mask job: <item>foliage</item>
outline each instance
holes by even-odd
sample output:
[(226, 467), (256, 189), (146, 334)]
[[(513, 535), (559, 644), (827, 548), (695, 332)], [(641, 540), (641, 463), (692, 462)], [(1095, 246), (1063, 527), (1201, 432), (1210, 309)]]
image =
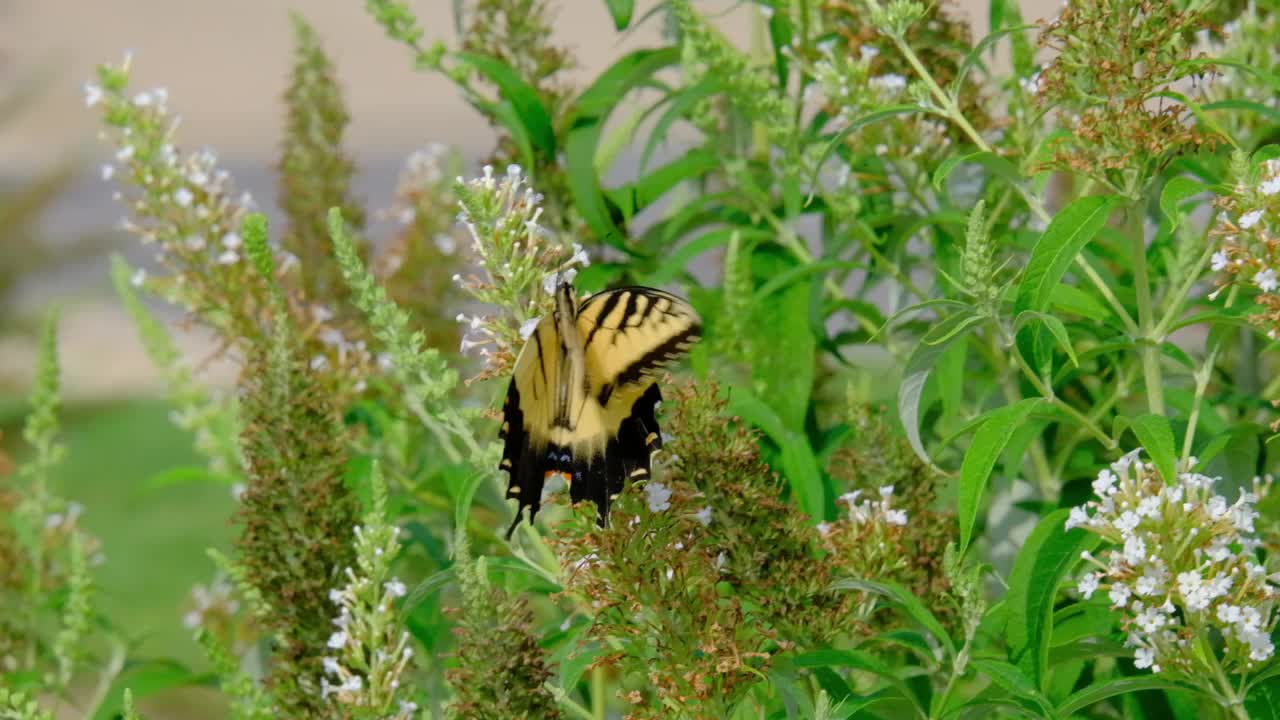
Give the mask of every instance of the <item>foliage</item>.
[[(134, 231), (158, 250), (166, 274), (139, 278), (117, 261), (116, 286), (212, 473), (243, 484), (237, 550), (196, 593), (188, 617), (236, 717), (902, 717), (1244, 717), (1273, 715), (1277, 689), (1276, 427), (1280, 157), (1275, 148), (1274, 4), (1074, 0), (1040, 27), (1025, 26), (1014, 3), (990, 2), (991, 35), (977, 42), (944, 7), (901, 0), (754, 2), (750, 49), (723, 33), (706, 4), (672, 0), (639, 17), (633, 2), (605, 2), (616, 30), (664, 20), (664, 45), (627, 52), (578, 90), (564, 78), (574, 59), (551, 39), (553, 3), (519, 0), (461, 2), (459, 47), (432, 40), (404, 2), (368, 0), (369, 13), (420, 69), (445, 74), (500, 135), (490, 163), (469, 174), (441, 147), (410, 158), (391, 211), (400, 224), (389, 244), (365, 237), (340, 138), (347, 111), (316, 38), (301, 30), (282, 183), (289, 224), (278, 246), (208, 155), (178, 152), (163, 92), (129, 93), (129, 64), (102, 67), (87, 99), (104, 113)], [(563, 278), (585, 292), (631, 283), (678, 287), (705, 322), (685, 379), (662, 378), (664, 442), (651, 479), (623, 490), (606, 527), (550, 490), (539, 518), (507, 543), (495, 406), (514, 359)], [(127, 686), (111, 634), (86, 621), (93, 603), (83, 578), (88, 536), (42, 532), (48, 512), (70, 514), (43, 478), (56, 456), (56, 357), (48, 340), (33, 401), (32, 458), (0, 500), (20, 523), (0, 538), (5, 602), (21, 608), (21, 666), (0, 669), (26, 693), (13, 707), (63, 691), (77, 668)], [(218, 334), (242, 368), (234, 401), (208, 392), (145, 310), (135, 288), (162, 294)], [(682, 124), (695, 139), (657, 160)], [(68, 651), (92, 635), (89, 657)]]

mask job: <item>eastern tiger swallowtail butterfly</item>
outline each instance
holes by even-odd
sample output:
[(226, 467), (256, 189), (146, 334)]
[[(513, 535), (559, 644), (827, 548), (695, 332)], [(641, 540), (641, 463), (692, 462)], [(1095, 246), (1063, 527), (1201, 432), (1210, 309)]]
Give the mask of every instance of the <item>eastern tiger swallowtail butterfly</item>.
[(500, 437), (505, 443), (500, 467), (511, 476), (506, 497), (518, 500), (517, 516), (506, 533), (509, 539), (527, 506), (530, 523), (539, 509), (545, 481), (558, 475), (568, 483), (572, 502), (590, 499), (596, 504), (599, 524), (607, 525), (609, 506), (626, 482), (645, 479), (650, 475), (650, 456), (662, 443), (654, 412), (661, 396), (654, 374), (678, 358), (699, 338), (702, 323), (689, 303), (669, 293), (648, 287), (623, 287), (576, 300), (571, 285), (561, 282), (555, 290), (555, 309), (538, 323), (516, 360), (505, 403)]

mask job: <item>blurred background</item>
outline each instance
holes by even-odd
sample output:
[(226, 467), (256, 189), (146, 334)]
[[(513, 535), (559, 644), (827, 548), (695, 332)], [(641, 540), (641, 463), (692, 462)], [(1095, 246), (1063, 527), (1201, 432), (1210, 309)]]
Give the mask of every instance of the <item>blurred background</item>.
[[(212, 574), (204, 548), (229, 546), (233, 501), (224, 487), (195, 484), (167, 485), (155, 476), (162, 469), (195, 464), (188, 439), (170, 424), (160, 381), (110, 286), (107, 257), (119, 251), (137, 267), (153, 263), (146, 249), (119, 229), (125, 209), (112, 200), (113, 187), (98, 177), (109, 150), (97, 137), (97, 113), (85, 108), (82, 86), (100, 62), (118, 62), (127, 49), (134, 53), (133, 88), (166, 87), (172, 108), (184, 118), (175, 142), (182, 148), (211, 147), (242, 189), (250, 191), (261, 209), (275, 219), (275, 172), (283, 125), (283, 96), (293, 55), (289, 10), (297, 10), (312, 24), (336, 66), (352, 119), (344, 143), (357, 164), (356, 194), (373, 213), (390, 205), (400, 165), (409, 153), (432, 142), (455, 146), (470, 163), (492, 150), (494, 134), (441, 77), (412, 70), (409, 51), (384, 37), (359, 0), (222, 0), (216, 3), (164, 0), (0, 0), (0, 433), (0, 447), (22, 460), (21, 431), (40, 320), (55, 300), (63, 312), (60, 336), (68, 459), (61, 468), (59, 493), (85, 504), (84, 526), (103, 540), (107, 559), (98, 569), (100, 609), (134, 631), (144, 653), (199, 664), (199, 652), (181, 622), (191, 588)], [(622, 37), (615, 33), (602, 0), (562, 0), (556, 42), (574, 53), (579, 65), (567, 78), (580, 88), (626, 50), (658, 44), (659, 22), (650, 21)], [(455, 45), (454, 0), (419, 0), (411, 3), (432, 40)], [(754, 4), (718, 2), (722, 30), (745, 48)], [(987, 33), (987, 0), (954, 2), (953, 13), (972, 23), (975, 39)], [(178, 332), (187, 358), (199, 364), (214, 348), (199, 332)], [(1055, 12), (1058, 0), (1022, 0), (1023, 16), (1030, 22)], [(213, 385), (229, 383), (233, 369), (213, 364), (204, 377)], [(166, 320), (181, 319), (172, 308), (152, 306)], [(640, 17), (657, 3), (641, 0), (635, 14)]]

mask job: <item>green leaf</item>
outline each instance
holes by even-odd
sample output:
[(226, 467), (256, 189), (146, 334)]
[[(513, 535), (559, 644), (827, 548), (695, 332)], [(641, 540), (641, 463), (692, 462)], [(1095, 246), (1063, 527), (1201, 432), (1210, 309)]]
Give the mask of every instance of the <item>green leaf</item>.
[(1038, 321), (1046, 328), (1062, 348), (1074, 366), (1079, 367), (1079, 361), (1070, 340), (1068, 332), (1061, 320), (1051, 314), (1027, 310), (1021, 313), (1015, 318), (1014, 328), (1015, 332), (1031, 322)]
[[(1001, 28), (999, 22), (1002, 18), (992, 18), (992, 31), (971, 49), (962, 62), (956, 75), (949, 88), (950, 95), (954, 98), (958, 96), (967, 73), (981, 61), (981, 55), (992, 47), (996, 41), (1010, 33), (1036, 29), (1037, 25), (1023, 25)], [(993, 16), (996, 14), (993, 7)]]
[(1073, 201), (1056, 215), (1034, 247), (1020, 283), (1014, 312), (1028, 310), (1043, 311), (1047, 307), (1053, 292), (1072, 261), (1104, 225), (1112, 210), (1122, 200), (1115, 196), (1086, 196)]
[(626, 29), (630, 23), (634, 10), (634, 0), (604, 0), (613, 20), (616, 30), (621, 31)]
[(856, 590), (882, 596), (904, 610), (906, 614), (918, 623), (933, 636), (945, 649), (949, 657), (954, 657), (956, 651), (953, 641), (945, 629), (923, 602), (903, 586), (890, 581), (880, 582), (861, 579), (843, 579), (834, 583), (833, 588), (837, 590)]
[(1257, 682), (1251, 687), (1245, 700), (1245, 706), (1250, 720), (1280, 720), (1280, 678), (1274, 675)]
[(1185, 200), (1208, 189), (1205, 185), (1185, 176), (1177, 176), (1167, 182), (1161, 192), (1159, 203), (1162, 210), (1175, 229), (1180, 223), (1183, 216), (1178, 207)]
[[(933, 464), (922, 442), (919, 424), (921, 408), (920, 403), (927, 381), (939, 356), (944, 352), (950, 343), (962, 338), (975, 327), (975, 323), (967, 322), (954, 333), (942, 333), (945, 337), (941, 340), (930, 343), (924, 337), (913, 351), (907, 362), (897, 396), (899, 418), (903, 425), (911, 446), (921, 460), (931, 465)], [(963, 316), (961, 312), (950, 317)]]
[(1218, 58), (1195, 58), (1178, 62), (1175, 67), (1182, 70), (1191, 70), (1195, 71), (1216, 66), (1230, 67), (1244, 72), (1253, 75), (1267, 84), (1276, 92), (1280, 92), (1280, 77), (1254, 64)]
[(992, 469), (1015, 431), (1042, 401), (1032, 397), (987, 413), (987, 418), (975, 433), (972, 442), (965, 454), (961, 468), (961, 476), (957, 499), (960, 530), (959, 552), (963, 555), (971, 540), (979, 509)]
[(474, 471), (467, 477), (457, 497), (455, 509), (455, 528), (465, 528), (475, 494), (482, 482), (490, 476), (488, 472)]
[(723, 84), (716, 77), (708, 77), (697, 84), (682, 90), (672, 98), (671, 104), (654, 126), (644, 147), (639, 166), (639, 172), (644, 173), (652, 154), (660, 143), (665, 139), (670, 128), (676, 120), (683, 117), (696, 107), (699, 102), (723, 90)]
[(797, 433), (803, 433), (813, 383), (816, 342), (808, 322), (812, 295), (810, 282), (802, 281), (791, 285), (766, 302), (753, 303), (751, 313), (754, 327), (758, 328), (751, 342), (753, 350), (752, 376), (762, 397), (777, 413), (786, 428)]
[(763, 431), (780, 449), (781, 469), (800, 508), (813, 518), (820, 519), (825, 517), (824, 501), (825, 495), (821, 469), (805, 434), (788, 429), (773, 408), (740, 386), (733, 386), (728, 396), (728, 406), (730, 411)]
[(937, 345), (946, 343), (958, 335), (965, 332), (978, 323), (986, 319), (976, 308), (966, 308), (958, 312), (953, 313), (936, 324), (922, 337), (921, 342), (928, 345)]
[(1112, 311), (1104, 304), (1095, 298), (1092, 294), (1072, 285), (1059, 284), (1051, 291), (1051, 303), (1055, 309), (1100, 322), (1106, 322), (1112, 315)]
[(1005, 158), (988, 151), (982, 151), (961, 156), (953, 155), (947, 158), (935, 171), (932, 181), (933, 187), (939, 192), (944, 191), (944, 183), (954, 169), (963, 163), (970, 162), (982, 165), (991, 171), (993, 175), (1004, 179), (1014, 187), (1018, 186), (1024, 179), (1022, 174), (1015, 165)]
[[(1183, 690), (1187, 687), (1155, 675), (1143, 675), (1145, 676), (1115, 678), (1090, 685), (1068, 697), (1057, 709), (1058, 716), (1069, 717), (1096, 703), (1111, 697), (1153, 690)], [(1251, 718), (1256, 716), (1250, 714)]]
[(217, 474), (211, 471), (207, 467), (191, 466), (178, 466), (166, 469), (151, 476), (146, 480), (143, 486), (148, 491), (163, 489), (173, 486), (194, 483), (210, 483), (228, 486), (234, 485), (235, 480), (233, 476)]
[(613, 109), (619, 105), (624, 96), (664, 67), (679, 62), (680, 48), (668, 47), (659, 49), (642, 49), (624, 56), (604, 72), (574, 103), (569, 131), (566, 138), (565, 161), (569, 189), (576, 207), (591, 230), (604, 241), (619, 249), (626, 249), (625, 238), (606, 202), (595, 163), (596, 151), (604, 125)]
[(212, 683), (216, 678), (208, 673), (197, 674), (178, 662), (170, 660), (143, 660), (129, 663), (111, 684), (106, 696), (93, 715), (94, 720), (112, 720), (118, 716), (123, 707), (123, 697), (126, 689), (130, 690), (135, 700), (167, 689)]
[(1024, 543), (1016, 559), (1008, 580), (1009, 588), (1006, 598), (1008, 609), (1006, 636), (1010, 650), (1010, 659), (1042, 689), (1045, 682), (1053, 620), (1053, 608), (1060, 586), (1068, 574), (1080, 561), (1081, 552), (1095, 548), (1100, 542), (1099, 538), (1077, 528), (1067, 532), (1063, 528), (1070, 511), (1064, 508), (1053, 512), (1043, 518)]
[(454, 57), (473, 68), (496, 86), (502, 98), (510, 103), (522, 127), (526, 129), (533, 144), (547, 158), (554, 158), (556, 153), (556, 139), (551, 119), (536, 90), (523, 80), (514, 70), (498, 59), (477, 53), (463, 51), (454, 53)]
[(977, 670), (988, 677), (999, 687), (1017, 698), (1022, 699), (1039, 707), (1046, 717), (1056, 717), (1050, 702), (1031, 682), (1019, 668), (1006, 662), (992, 659), (976, 658), (971, 662)]
[(1126, 426), (1132, 429), (1146, 453), (1156, 466), (1166, 484), (1173, 484), (1176, 480), (1176, 468), (1177, 454), (1174, 437), (1169, 421), (1166, 417), (1152, 414), (1144, 414), (1135, 418), (1118, 417), (1116, 421), (1116, 429), (1118, 433)]

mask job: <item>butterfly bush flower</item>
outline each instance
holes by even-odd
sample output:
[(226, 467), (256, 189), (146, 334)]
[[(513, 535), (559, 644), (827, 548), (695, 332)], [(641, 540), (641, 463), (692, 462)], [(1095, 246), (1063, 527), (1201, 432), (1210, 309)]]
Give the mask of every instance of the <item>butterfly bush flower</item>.
[[(833, 522), (822, 522), (816, 527), (822, 544), (848, 576), (867, 578), (894, 578), (909, 565), (903, 551), (908, 519), (906, 511), (893, 507), (896, 487), (889, 485), (878, 488), (874, 495), (856, 489), (839, 497), (836, 502), (845, 507), (845, 516)], [(863, 620), (875, 607), (875, 599), (867, 598), (857, 606), (855, 614)]]
[(326, 644), (329, 654), (322, 658), (323, 676), (320, 682), (321, 695), (338, 706), (372, 710), (382, 717), (403, 720), (413, 716), (417, 708), (406, 696), (406, 689), (401, 687), (401, 677), (410, 666), (413, 656), (409, 634), (400, 626), (394, 604), (408, 593), (407, 586), (391, 574), (391, 563), (399, 549), (398, 528), (384, 521), (386, 490), (379, 477), (374, 479), (374, 508), (354, 530), (357, 567), (344, 569), (345, 584), (329, 591), (329, 598), (337, 610), (333, 623), (334, 628)]
[[(1108, 546), (1099, 555), (1085, 554), (1085, 560), (1094, 567), (1079, 578), (1076, 589), (1087, 599), (1101, 593), (1119, 614), (1126, 645), (1134, 650), (1136, 667), (1197, 682), (1230, 674), (1257, 672), (1272, 660), (1275, 650), (1270, 635), (1280, 617), (1275, 612), (1280, 589), (1257, 559), (1254, 522), (1258, 515), (1254, 505), (1271, 483), (1256, 479), (1252, 491), (1242, 491), (1233, 502), (1213, 490), (1217, 479), (1184, 469), (1166, 484), (1152, 464), (1142, 461), (1137, 449), (1101, 471), (1093, 483), (1095, 499), (1071, 510), (1065, 529), (1079, 528), (1103, 537)], [(1216, 651), (1208, 645), (1210, 634), (1221, 636), (1223, 645)], [(1230, 692), (1228, 688), (1210, 688), (1211, 693)]]
[(474, 299), (502, 310), (497, 316), (458, 316), (458, 321), (468, 329), (461, 342), (463, 353), (476, 349), (488, 362), (484, 377), (501, 374), (509, 367), (523, 342), (536, 326), (536, 321), (552, 308), (555, 286), (559, 281), (572, 282), (578, 268), (589, 266), (590, 260), (584, 248), (577, 244), (565, 242), (540, 223), (543, 212), (541, 195), (534, 191), (521, 167), (513, 164), (502, 177), (495, 176), (492, 166), (485, 166), (481, 177), (468, 180), (458, 178), (454, 188), (461, 211), (458, 218), (470, 237), (470, 249), (485, 278), (455, 276), (454, 281)]
[(1280, 158), (1266, 159), (1251, 169), (1244, 157), (1237, 157), (1233, 163), (1234, 184), (1230, 193), (1219, 198), (1217, 205), (1220, 211), (1210, 234), (1221, 244), (1210, 260), (1211, 269), (1220, 274), (1222, 284), (1233, 284), (1245, 290), (1257, 293), (1257, 302), (1263, 309), (1251, 319), (1273, 340), (1278, 339), (1280, 332)]
[[(101, 138), (115, 147), (114, 162), (100, 174), (121, 186), (115, 196), (129, 210), (122, 226), (155, 249), (166, 274), (136, 277), (140, 285), (193, 312), (231, 343), (265, 342), (268, 324), (263, 321), (269, 303), (266, 283), (249, 261), (240, 226), (254, 204), (248, 193), (239, 193), (229, 172), (219, 167), (216, 155), (209, 149), (185, 153), (174, 144), (179, 118), (168, 110), (168, 92), (160, 89), (129, 94), (131, 59), (128, 55), (120, 65), (99, 65), (96, 82), (86, 85), (86, 104), (101, 111), (105, 127)], [(335, 325), (332, 311), (296, 300), (288, 306), (301, 328), (308, 358), (332, 369), (330, 376), (342, 391), (360, 391), (373, 360), (363, 341)], [(278, 278), (287, 285), (296, 285), (299, 260), (273, 242), (269, 245)]]

